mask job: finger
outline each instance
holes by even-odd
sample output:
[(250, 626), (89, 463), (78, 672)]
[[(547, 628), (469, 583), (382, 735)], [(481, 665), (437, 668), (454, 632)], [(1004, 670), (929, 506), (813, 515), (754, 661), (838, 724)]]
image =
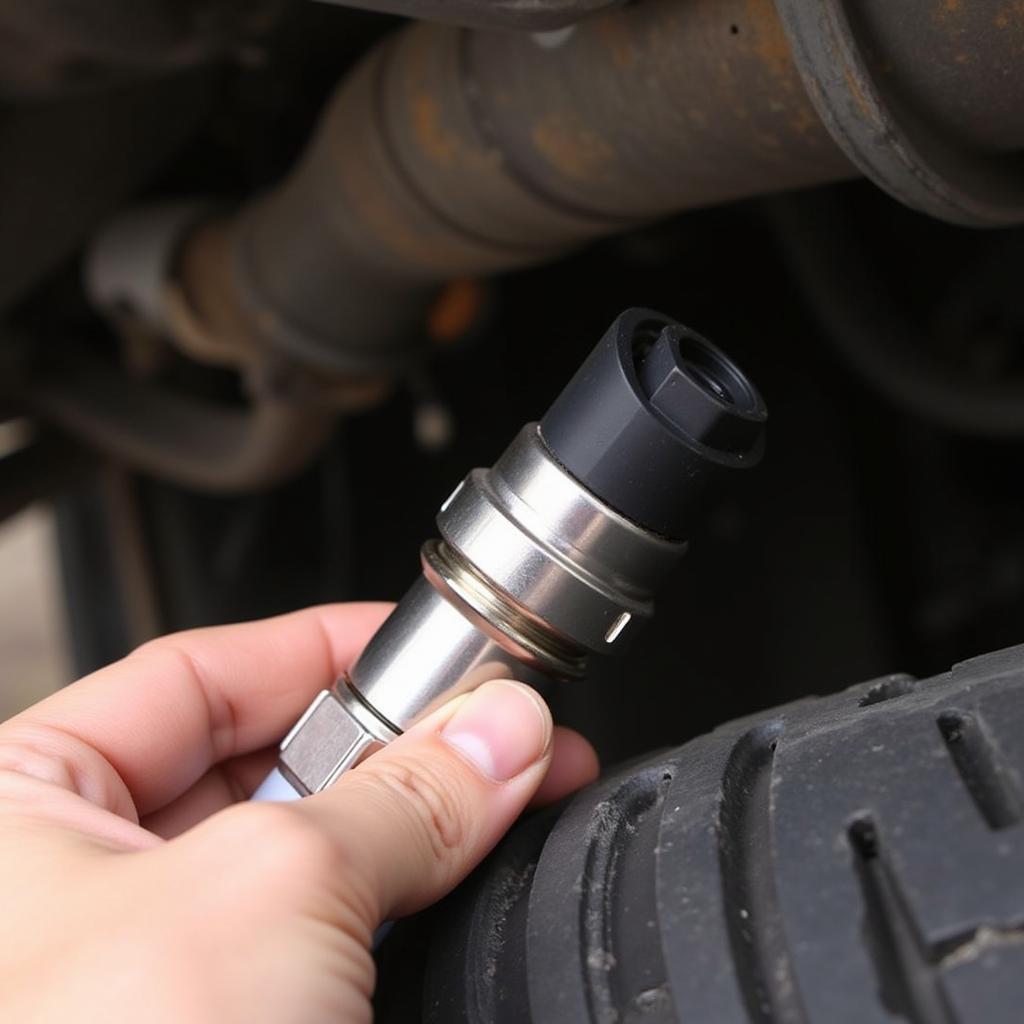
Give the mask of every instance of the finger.
[(142, 820), (144, 828), (165, 839), (170, 839), (192, 828), (205, 819), (231, 805), (248, 799), (277, 763), (279, 752), (276, 745), (248, 754), (226, 760), (214, 766), (182, 795)]
[[(213, 767), (185, 793), (144, 820), (143, 825), (155, 834), (166, 839), (179, 835), (228, 806), (249, 799), (277, 762), (278, 750), (274, 747), (225, 761)], [(538, 807), (553, 803), (593, 781), (599, 775), (599, 763), (592, 745), (579, 733), (569, 728), (557, 726), (553, 732), (551, 764), (530, 805)]]
[[(213, 767), (192, 787), (165, 807), (156, 811), (142, 822), (145, 828), (164, 839), (172, 838), (192, 828), (205, 819), (233, 804), (249, 799), (278, 761), (278, 749), (273, 747), (225, 761)], [(538, 807), (553, 803), (593, 781), (599, 773), (598, 759), (589, 741), (573, 730), (563, 727), (555, 727), (553, 735), (551, 765), (530, 805)]]
[(525, 808), (546, 774), (551, 758), (552, 724), (546, 705), (534, 691), (516, 682), (490, 682), (441, 709), (344, 777), (330, 789), (292, 806), (331, 836), (343, 864), (344, 892), (368, 927), (425, 906), (448, 892), (481, 860)]
[(598, 778), (600, 768), (597, 755), (589, 741), (575, 730), (559, 726), (554, 729), (551, 764), (530, 805), (538, 807), (554, 803)]
[(140, 816), (165, 805), (189, 788), (219, 761), (275, 743), (305, 707), (313, 693), (331, 684), (351, 663), (391, 609), (383, 603), (323, 606), (259, 622), (181, 632), (144, 645), (125, 659), (78, 682), (0, 726), (0, 768), (17, 761), (27, 746), (44, 762), (53, 779), (120, 814), (131, 801)]

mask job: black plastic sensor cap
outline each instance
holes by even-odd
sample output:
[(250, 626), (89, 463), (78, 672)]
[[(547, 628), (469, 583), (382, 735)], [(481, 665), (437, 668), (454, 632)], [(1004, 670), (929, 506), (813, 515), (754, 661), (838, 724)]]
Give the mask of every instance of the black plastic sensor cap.
[(631, 309), (619, 316), (540, 422), (540, 434), (557, 461), (586, 488), (628, 519), (668, 538), (685, 538), (693, 504), (710, 477), (722, 470), (755, 466), (763, 455), (767, 411), (762, 398), (744, 373), (721, 351), (697, 333), (651, 310)]

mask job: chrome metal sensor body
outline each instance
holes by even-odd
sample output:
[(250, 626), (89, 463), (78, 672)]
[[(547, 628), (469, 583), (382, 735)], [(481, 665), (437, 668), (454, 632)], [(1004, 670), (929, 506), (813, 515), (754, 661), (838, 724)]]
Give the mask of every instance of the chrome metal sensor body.
[(320, 790), (442, 703), (493, 678), (514, 678), (533, 684), (585, 676), (589, 655), (620, 652), (654, 611), (654, 591), (686, 551), (686, 534), (695, 499), (715, 472), (754, 465), (763, 453), (764, 403), (741, 371), (706, 340), (657, 313), (631, 309), (619, 317), (541, 422), (526, 425), (491, 469), (472, 471), (443, 504), (436, 520), (441, 538), (423, 546), (421, 575), (369, 643), (347, 677), (319, 695), (281, 745), (280, 772), (301, 796)]

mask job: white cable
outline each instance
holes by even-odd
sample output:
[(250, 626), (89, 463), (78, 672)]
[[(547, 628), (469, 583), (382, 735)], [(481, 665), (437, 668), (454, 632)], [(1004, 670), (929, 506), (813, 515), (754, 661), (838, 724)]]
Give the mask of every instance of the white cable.
[(276, 767), (267, 777), (250, 798), (255, 801), (266, 801), (285, 802), (299, 799), (300, 795)]

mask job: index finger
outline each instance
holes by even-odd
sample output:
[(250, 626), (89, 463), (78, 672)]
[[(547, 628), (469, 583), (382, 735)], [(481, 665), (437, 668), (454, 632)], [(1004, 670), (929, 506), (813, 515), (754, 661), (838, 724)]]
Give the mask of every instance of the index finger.
[[(350, 665), (393, 607), (388, 604), (326, 605), (258, 622), (199, 629), (171, 635), (148, 643), (122, 660), (79, 681), (0, 726), (0, 741), (17, 749), (20, 736), (37, 754), (41, 747), (60, 750), (62, 778), (71, 779), (79, 792), (110, 793), (110, 780), (82, 778), (97, 771), (97, 754), (109, 764), (127, 787), (139, 816), (152, 812), (181, 794), (218, 761), (278, 742), (316, 692), (331, 685)], [(79, 743), (87, 748), (76, 757)]]

